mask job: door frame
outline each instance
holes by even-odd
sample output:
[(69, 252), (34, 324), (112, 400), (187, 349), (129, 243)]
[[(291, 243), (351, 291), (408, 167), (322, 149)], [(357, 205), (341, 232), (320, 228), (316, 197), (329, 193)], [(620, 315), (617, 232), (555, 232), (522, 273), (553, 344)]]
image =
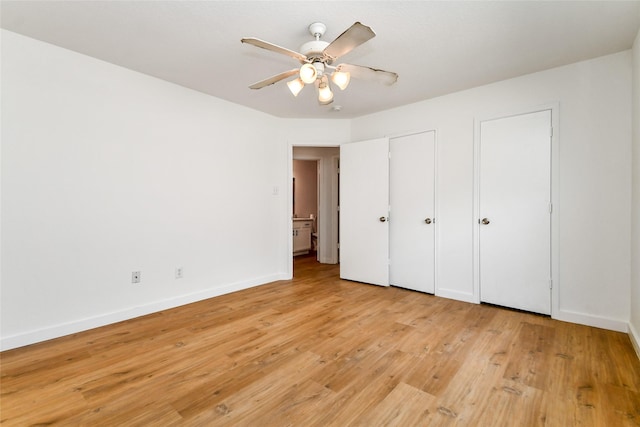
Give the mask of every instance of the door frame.
[(559, 116), (559, 103), (555, 102), (534, 107), (527, 107), (489, 114), (474, 118), (474, 134), (473, 159), (474, 163), (473, 184), (473, 214), (472, 218), (473, 240), (473, 302), (480, 304), (480, 245), (479, 241), (480, 227), (478, 221), (480, 217), (480, 127), (482, 122), (550, 110), (552, 131), (551, 140), (551, 230), (550, 249), (551, 281), (551, 317), (556, 319), (559, 312), (559, 214), (560, 210), (559, 197), (559, 173), (560, 167), (559, 144), (560, 139)]

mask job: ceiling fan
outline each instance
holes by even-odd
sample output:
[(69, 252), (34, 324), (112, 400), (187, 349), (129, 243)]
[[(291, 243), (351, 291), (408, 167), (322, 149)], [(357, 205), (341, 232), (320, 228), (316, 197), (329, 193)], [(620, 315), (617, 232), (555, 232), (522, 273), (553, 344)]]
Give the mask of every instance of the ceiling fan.
[(333, 95), (329, 83), (329, 77), (334, 84), (343, 90), (348, 86), (351, 77), (374, 80), (387, 85), (391, 85), (396, 82), (398, 77), (396, 73), (363, 66), (342, 63), (335, 66), (332, 65), (337, 59), (375, 36), (374, 30), (357, 21), (330, 43), (320, 40), (326, 30), (325, 24), (317, 22), (309, 25), (309, 31), (316, 39), (303, 44), (298, 52), (255, 38), (242, 38), (241, 42), (292, 57), (302, 63), (301, 67), (286, 71), (250, 85), (250, 89), (260, 89), (296, 75), (298, 76), (287, 83), (292, 95), (297, 96), (306, 84), (314, 84), (318, 91), (318, 100), (321, 105), (326, 105), (333, 102)]

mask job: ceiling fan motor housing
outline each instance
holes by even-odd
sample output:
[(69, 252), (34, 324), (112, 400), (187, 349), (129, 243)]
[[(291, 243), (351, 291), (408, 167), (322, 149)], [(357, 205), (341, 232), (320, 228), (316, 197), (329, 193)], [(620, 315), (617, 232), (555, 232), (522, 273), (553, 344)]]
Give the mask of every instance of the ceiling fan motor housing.
[(300, 52), (312, 61), (319, 60), (329, 63), (323, 52), (324, 50), (329, 44), (328, 42), (319, 40), (314, 40), (303, 44), (300, 48)]

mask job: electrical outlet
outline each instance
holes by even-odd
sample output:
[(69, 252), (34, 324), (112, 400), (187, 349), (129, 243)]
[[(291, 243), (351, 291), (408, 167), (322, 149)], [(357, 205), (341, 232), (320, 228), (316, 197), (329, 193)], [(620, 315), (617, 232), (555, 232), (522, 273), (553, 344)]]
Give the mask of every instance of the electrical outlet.
[(135, 271), (133, 272), (132, 273), (132, 283), (140, 283), (141, 279), (141, 272), (139, 271)]
[(176, 267), (175, 270), (175, 279), (179, 279), (183, 278), (183, 267)]

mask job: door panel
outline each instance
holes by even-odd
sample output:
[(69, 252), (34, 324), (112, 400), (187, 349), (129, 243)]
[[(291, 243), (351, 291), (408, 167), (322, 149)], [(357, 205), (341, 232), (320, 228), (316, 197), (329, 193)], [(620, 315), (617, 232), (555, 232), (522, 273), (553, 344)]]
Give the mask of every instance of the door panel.
[(487, 220), (479, 225), (480, 291), (481, 301), (550, 315), (551, 240), (550, 194), (551, 180), (551, 110), (538, 112), (481, 122), (479, 191), (480, 217)]
[(389, 203), (389, 143), (387, 138), (346, 144), (340, 147), (340, 278), (384, 286), (389, 286), (389, 268), (388, 263), (389, 233), (387, 220)]
[(390, 284), (423, 292), (434, 293), (435, 243), (434, 201), (435, 179), (435, 131), (400, 137), (390, 139), (390, 220), (389, 224), (390, 254)]

